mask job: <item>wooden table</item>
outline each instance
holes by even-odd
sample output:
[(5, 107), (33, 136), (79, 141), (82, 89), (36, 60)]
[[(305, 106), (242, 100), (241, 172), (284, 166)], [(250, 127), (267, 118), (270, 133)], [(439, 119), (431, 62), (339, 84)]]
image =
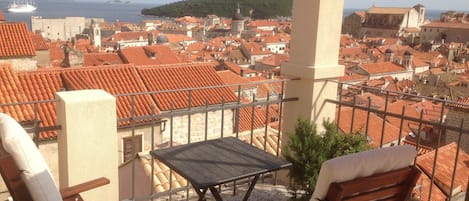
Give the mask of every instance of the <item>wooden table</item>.
[(218, 191), (215, 187), (221, 184), (250, 177), (254, 177), (245, 195), (243, 200), (247, 200), (261, 174), (277, 170), (291, 166), (291, 163), (268, 153), (242, 141), (233, 137), (218, 139), (161, 149), (151, 151), (152, 156), (160, 161), (188, 180), (192, 185), (199, 196), (199, 200), (204, 200), (207, 191), (209, 188), (214, 197), (217, 201), (221, 201), (222, 199)]

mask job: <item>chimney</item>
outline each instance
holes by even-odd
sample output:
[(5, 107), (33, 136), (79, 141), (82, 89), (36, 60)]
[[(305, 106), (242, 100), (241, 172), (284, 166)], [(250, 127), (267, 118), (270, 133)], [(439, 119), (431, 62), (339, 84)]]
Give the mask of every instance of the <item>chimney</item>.
[(244, 77), (244, 69), (240, 69), (240, 76), (243, 77)]

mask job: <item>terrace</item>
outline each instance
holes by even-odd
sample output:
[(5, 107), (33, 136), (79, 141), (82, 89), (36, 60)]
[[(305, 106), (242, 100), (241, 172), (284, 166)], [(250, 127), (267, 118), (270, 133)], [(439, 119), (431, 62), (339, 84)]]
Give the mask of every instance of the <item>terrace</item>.
[[(301, 116), (320, 125), (323, 119), (336, 119), (342, 132), (359, 132), (368, 137), (371, 145), (377, 148), (388, 146), (398, 146), (405, 143), (414, 145), (419, 152), (415, 163), (424, 173), (415, 190), (416, 198), (423, 200), (463, 200), (468, 190), (468, 162), (467, 147), (469, 130), (464, 123), (464, 118), (449, 118), (448, 110), (464, 115), (466, 105), (408, 94), (397, 93), (363, 86), (352, 86), (335, 81), (343, 74), (342, 67), (337, 64), (342, 1), (321, 0), (316, 2), (295, 1), (293, 19), (305, 19), (294, 21), (294, 27), (304, 27), (306, 35), (298, 28), (293, 34), (291, 61), (281, 69), (286, 79), (261, 81), (242, 85), (225, 85), (168, 89), (155, 88), (131, 93), (113, 93), (109, 90), (80, 90), (49, 93), (49, 97), (31, 98), (27, 102), (12, 98), (0, 103), (0, 111), (9, 113), (22, 123), (33, 136), (61, 187), (98, 177), (105, 176), (111, 180), (111, 184), (82, 195), (88, 200), (195, 200), (195, 194), (184, 179), (148, 155), (149, 150), (218, 138), (233, 136), (281, 158), (281, 149), (294, 127), (297, 117)], [(380, 97), (385, 100), (383, 107), (375, 107), (371, 98), (364, 104), (358, 103), (353, 89), (380, 92)], [(218, 186), (226, 196), (236, 195), (247, 187), (248, 179)], [(289, 184), (284, 172), (262, 175), (261, 181), (266, 184)], [(401, 101), (421, 102), (425, 100), (434, 104), (430, 109), (420, 106), (416, 116), (406, 104), (396, 109), (395, 103)], [(241, 95), (245, 89), (267, 89), (245, 99)], [(221, 92), (234, 90), (238, 91), (231, 96), (206, 96)], [(279, 192), (278, 186), (260, 185), (268, 192)], [(332, 25), (321, 24), (325, 21), (337, 22)], [(72, 76), (72, 72), (62, 76)], [(317, 9), (312, 13), (311, 8)]]

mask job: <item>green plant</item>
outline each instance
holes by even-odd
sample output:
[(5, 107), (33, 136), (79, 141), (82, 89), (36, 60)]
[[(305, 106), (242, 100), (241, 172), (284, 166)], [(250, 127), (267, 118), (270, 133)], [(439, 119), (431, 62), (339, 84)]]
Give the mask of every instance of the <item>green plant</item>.
[(358, 134), (343, 134), (339, 133), (336, 124), (328, 121), (323, 122), (323, 126), (325, 127), (325, 132), (320, 136), (315, 125), (303, 119), (299, 118), (297, 121), (295, 128), (295, 132), (289, 135), (287, 143), (283, 150), (284, 157), (292, 163), (290, 170), (289, 175), (292, 180), (293, 184), (292, 183), (293, 200), (310, 200), (315, 188), (316, 183), (322, 163), (327, 160), (336, 157), (369, 149), (369, 147), (365, 136)]

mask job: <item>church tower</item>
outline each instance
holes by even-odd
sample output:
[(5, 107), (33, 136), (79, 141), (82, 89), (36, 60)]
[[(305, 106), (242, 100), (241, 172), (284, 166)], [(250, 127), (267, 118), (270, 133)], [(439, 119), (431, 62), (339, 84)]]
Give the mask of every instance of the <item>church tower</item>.
[(234, 15), (232, 19), (232, 24), (231, 31), (233, 35), (240, 37), (240, 35), (244, 30), (244, 24), (245, 20), (240, 11), (239, 2), (237, 8), (235, 15), (234, 13)]
[(95, 47), (100, 48), (101, 46), (101, 30), (99, 26), (99, 24), (94, 21), (92, 21), (91, 39), (92, 43)]

